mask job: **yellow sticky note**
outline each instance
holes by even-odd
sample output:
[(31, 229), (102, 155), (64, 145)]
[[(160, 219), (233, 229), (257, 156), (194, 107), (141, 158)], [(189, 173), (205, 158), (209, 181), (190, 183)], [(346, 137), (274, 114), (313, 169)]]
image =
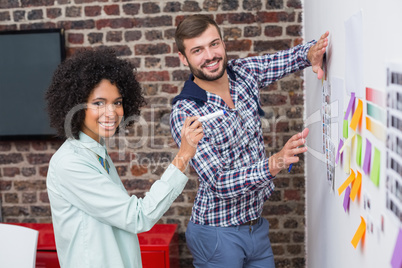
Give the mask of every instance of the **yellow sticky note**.
[(353, 185), (350, 193), (350, 197), (352, 201), (354, 201), (361, 187), (362, 179), (362, 174), (358, 171), (357, 170), (357, 175), (354, 181), (353, 180)]
[(352, 170), (351, 169), (351, 173), (350, 175), (345, 181), (338, 189), (338, 194), (341, 195), (341, 194), (348, 186), (348, 185), (354, 181), (356, 176), (354, 171)]
[(361, 222), (351, 242), (355, 249), (357, 246), (357, 245), (359, 242), (363, 237), (365, 233), (366, 229), (366, 225), (365, 221), (363, 217), (361, 217)]
[(370, 178), (374, 184), (378, 187), (379, 186), (380, 170), (381, 153), (380, 152), (377, 148), (375, 148), (374, 153), (374, 157), (373, 159), (371, 171)]
[(360, 121), (362, 117), (363, 109), (363, 102), (359, 99), (357, 107), (353, 115), (350, 125), (351, 129), (354, 129), (352, 130), (356, 131), (357, 126)]
[(361, 158), (362, 152), (362, 138), (361, 136), (357, 134), (356, 136), (357, 138), (357, 142), (356, 157), (356, 161), (357, 165), (361, 166), (361, 162), (362, 156)]
[(352, 131), (351, 135), (347, 139), (344, 143), (339, 152), (342, 153), (343, 153), (343, 152), (348, 145), (350, 148), (350, 145), (349, 145), (354, 137), (355, 137), (356, 133)]
[(345, 174), (350, 174), (350, 168), (351, 150), (351, 146), (349, 145), (344, 145), (343, 162), (343, 167)]
[(375, 137), (382, 141), (386, 141), (386, 131), (382, 125), (372, 120), (368, 117), (366, 117), (366, 129), (370, 131)]

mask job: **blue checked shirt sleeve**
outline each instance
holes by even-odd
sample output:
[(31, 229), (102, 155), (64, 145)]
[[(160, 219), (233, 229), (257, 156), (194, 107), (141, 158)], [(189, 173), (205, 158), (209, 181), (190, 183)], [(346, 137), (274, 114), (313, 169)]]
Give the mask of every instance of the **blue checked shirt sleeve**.
[[(225, 168), (226, 164), (220, 154), (218, 149), (204, 138), (200, 142), (197, 148), (197, 152), (195, 156), (190, 162), (191, 166), (195, 169), (202, 183), (207, 184), (210, 190), (214, 192), (216, 196), (225, 199), (230, 199), (242, 195), (251, 190), (254, 190), (258, 188), (273, 187), (271, 180), (275, 177), (270, 174), (268, 166), (268, 159), (265, 158), (250, 165), (245, 165), (244, 167), (232, 168)], [(172, 135), (176, 143), (180, 146), (181, 141), (181, 137), (180, 133), (186, 117), (191, 115), (185, 112), (186, 109), (180, 109), (174, 108), (171, 114), (171, 126)]]
[(286, 50), (277, 52), (277, 53), (235, 60), (233, 68), (243, 77), (247, 77), (254, 76), (258, 83), (257, 88), (263, 88), (289, 74), (303, 69), (311, 65), (307, 58), (307, 55), (310, 47), (316, 43), (316, 41), (312, 41), (303, 45), (299, 45)]

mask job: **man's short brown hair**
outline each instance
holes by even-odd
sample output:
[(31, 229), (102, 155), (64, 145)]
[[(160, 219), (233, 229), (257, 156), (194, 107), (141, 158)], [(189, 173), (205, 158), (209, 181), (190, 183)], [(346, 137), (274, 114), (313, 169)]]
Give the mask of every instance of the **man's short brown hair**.
[(182, 21), (179, 24), (176, 29), (175, 36), (175, 41), (179, 52), (185, 55), (185, 48), (183, 43), (185, 39), (190, 39), (199, 36), (212, 24), (217, 29), (221, 39), (222, 37), (220, 30), (218, 26), (211, 16), (199, 14), (196, 15), (192, 15), (187, 17)]

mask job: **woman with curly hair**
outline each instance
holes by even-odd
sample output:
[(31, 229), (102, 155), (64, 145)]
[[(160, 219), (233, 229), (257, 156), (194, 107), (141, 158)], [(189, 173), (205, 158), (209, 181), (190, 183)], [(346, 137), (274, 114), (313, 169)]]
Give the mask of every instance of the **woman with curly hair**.
[(50, 86), (46, 94), (51, 126), (55, 128), (60, 136), (68, 138), (51, 158), (47, 178), (47, 188), (50, 202), (58, 256), (61, 267), (141, 267), (141, 256), (137, 233), (148, 231), (167, 210), (183, 189), (188, 179), (183, 173), (188, 163), (195, 153), (198, 142), (203, 136), (202, 126), (195, 116), (187, 118), (182, 133), (183, 140), (178, 153), (160, 179), (154, 183), (144, 198), (138, 198), (127, 193), (106, 150), (104, 139), (112, 136), (124, 125), (120, 123), (140, 113), (140, 107), (144, 102), (140, 86), (135, 77), (133, 66), (127, 61), (117, 58), (113, 50), (105, 48), (94, 50), (86, 50), (78, 53), (61, 64), (55, 72)]

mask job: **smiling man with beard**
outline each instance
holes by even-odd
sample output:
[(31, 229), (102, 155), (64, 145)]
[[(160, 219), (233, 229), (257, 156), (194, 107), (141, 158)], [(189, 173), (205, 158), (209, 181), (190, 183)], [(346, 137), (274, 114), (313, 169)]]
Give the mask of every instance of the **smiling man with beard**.
[(193, 256), (194, 267), (228, 267), (232, 268), (249, 267), (271, 268), (275, 266), (271, 245), (268, 237), (269, 229), (269, 222), (261, 216), (264, 202), (270, 197), (274, 188), (273, 181), (277, 173), (300, 160), (297, 155), (307, 151), (307, 147), (302, 147), (308, 134), (308, 128), (291, 137), (280, 151), (268, 158), (265, 152), (260, 117), (263, 113), (260, 105), (259, 90), (287, 75), (310, 66), (321, 80), (323, 73), (321, 67), (322, 61), (328, 42), (328, 31), (316, 42), (314, 41), (272, 54), (231, 60), (227, 60), (225, 44), (216, 22), (206, 15), (194, 15), (185, 18), (177, 27), (175, 37), (181, 62), (190, 68), (192, 73), (186, 82), (181, 93), (174, 98), (171, 116), (171, 133), (177, 144), (181, 144), (180, 132), (187, 117), (207, 115), (222, 110), (227, 112), (222, 116), (203, 122), (204, 136), (201, 140), (195, 156), (190, 163), (198, 174), (199, 184), (186, 234), (187, 244)]

